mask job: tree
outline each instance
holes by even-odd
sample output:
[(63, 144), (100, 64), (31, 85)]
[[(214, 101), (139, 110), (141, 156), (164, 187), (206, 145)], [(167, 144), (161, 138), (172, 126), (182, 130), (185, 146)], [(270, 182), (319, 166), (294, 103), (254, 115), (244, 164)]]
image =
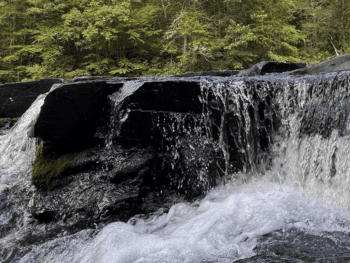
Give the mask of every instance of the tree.
[(49, 77), (62, 77), (69, 81), (75, 76), (88, 75), (114, 75), (129, 76), (177, 74), (192, 71), (232, 69), (243, 69), (263, 60), (315, 62), (350, 52), (350, 2), (346, 0), (244, 0), (179, 0), (12, 0), (0, 0), (0, 82), (25, 81)]
[(299, 61), (298, 46), (306, 37), (303, 33), (294, 26), (290, 24), (292, 18), (292, 12), (295, 7), (295, 1), (282, 0), (278, 1), (266, 0), (268, 1), (249, 1), (250, 9), (248, 10), (251, 18), (246, 20), (245, 24), (232, 21), (226, 32), (225, 41), (227, 45), (224, 49), (235, 50), (229, 54), (239, 58), (237, 60), (242, 61), (241, 66), (243, 66), (242, 62), (249, 65), (258, 61), (270, 60), (283, 62), (288, 61)]

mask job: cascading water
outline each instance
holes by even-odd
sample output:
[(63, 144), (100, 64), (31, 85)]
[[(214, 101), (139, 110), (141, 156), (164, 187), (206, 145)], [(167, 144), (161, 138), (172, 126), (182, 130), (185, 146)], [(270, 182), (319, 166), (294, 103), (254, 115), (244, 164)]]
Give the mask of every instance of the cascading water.
[[(40, 95), (30, 108), (25, 113), (7, 135), (0, 136), (0, 149), (1, 153), (0, 160), (0, 169), (2, 172), (2, 180), (1, 187), (5, 187), (7, 185), (6, 181), (13, 179), (13, 177), (30, 173), (32, 163), (34, 160), (34, 155), (36, 147), (36, 139), (28, 138), (27, 133), (30, 128), (34, 123), (37, 116), (44, 101), (45, 95)], [(17, 181), (16, 177), (16, 183), (22, 183)]]
[[(282, 243), (294, 244), (294, 229), (311, 236), (308, 262), (345, 262), (346, 258), (350, 259), (350, 244), (345, 237), (334, 233), (348, 234), (350, 225), (349, 164), (349, 153), (350, 143), (346, 135), (349, 119), (345, 101), (349, 96), (350, 72), (344, 72), (338, 75), (311, 76), (295, 79), (270, 76), (255, 78), (211, 78), (215, 81), (204, 78), (201, 84), (203, 111), (196, 121), (196, 132), (185, 125), (185, 116), (175, 113), (173, 130), (164, 132), (164, 140), (181, 144), (175, 135), (179, 132), (190, 135), (195, 134), (200, 141), (191, 140), (191, 147), (207, 146), (217, 151), (221, 159), (216, 164), (225, 176), (225, 184), (210, 190), (203, 200), (193, 204), (181, 203), (174, 205), (167, 214), (137, 220), (135, 224), (119, 222), (111, 223), (99, 231), (90, 229), (81, 231), (73, 235), (61, 237), (39, 245), (32, 245), (23, 257), (11, 262), (111, 262), (120, 263), (135, 262), (140, 263), (153, 262), (248, 262), (249, 257), (258, 256), (255, 248), (274, 245), (278, 237)], [(29, 177), (30, 164), (34, 157), (36, 142), (27, 137), (27, 131), (39, 112), (45, 96), (41, 95), (8, 134), (0, 137), (0, 161), (2, 195), (6, 194), (5, 188), (12, 188), (4, 174), (12, 179), (12, 183), (24, 183), (31, 187)], [(323, 250), (318, 247), (326, 241), (317, 239), (326, 236), (335, 242), (335, 248), (345, 247), (341, 253)], [(333, 97), (336, 93), (338, 99), (337, 110), (322, 110), (316, 105), (323, 104), (332, 108), (335, 103)], [(262, 243), (261, 236), (277, 233), (276, 239)], [(6, 223), (8, 219), (5, 208), (1, 208), (0, 224)], [(232, 164), (242, 159), (242, 171), (233, 171)], [(209, 164), (203, 164), (203, 172), (200, 176), (205, 184)], [(177, 145), (170, 145), (168, 150), (172, 152), (176, 162)], [(287, 260), (293, 260), (293, 250), (283, 256)], [(327, 129), (331, 117), (336, 119), (336, 124)], [(0, 239), (0, 246), (6, 246), (6, 235)], [(284, 262), (277, 255), (274, 262)], [(219, 116), (214, 123), (210, 115)], [(281, 119), (281, 123), (273, 122), (277, 117)], [(130, 83), (130, 87), (140, 87), (134, 83)], [(320, 249), (315, 256), (311, 253)], [(273, 93), (274, 101), (269, 100)]]

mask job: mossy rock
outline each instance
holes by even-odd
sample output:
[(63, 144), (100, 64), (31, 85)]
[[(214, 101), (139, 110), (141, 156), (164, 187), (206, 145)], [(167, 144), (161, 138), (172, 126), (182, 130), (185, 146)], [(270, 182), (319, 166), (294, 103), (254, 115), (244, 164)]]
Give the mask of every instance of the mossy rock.
[(32, 183), (39, 189), (44, 190), (51, 190), (57, 187), (59, 179), (64, 176), (68, 174), (74, 166), (75, 162), (76, 153), (71, 153), (65, 154), (56, 158), (53, 156), (49, 157), (45, 156), (45, 158), (42, 153), (42, 145), (41, 142), (37, 148), (35, 160), (33, 164), (32, 174), (31, 179)]

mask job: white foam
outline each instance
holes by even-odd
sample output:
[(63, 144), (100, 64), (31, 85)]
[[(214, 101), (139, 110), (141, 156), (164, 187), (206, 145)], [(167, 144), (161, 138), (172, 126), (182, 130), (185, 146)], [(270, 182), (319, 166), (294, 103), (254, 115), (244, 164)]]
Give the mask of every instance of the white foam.
[(350, 216), (350, 212), (335, 209), (330, 202), (319, 202), (309, 197), (302, 191), (289, 186), (267, 183), (261, 181), (237, 187), (229, 185), (215, 188), (200, 202), (197, 208), (188, 203), (180, 203), (171, 207), (168, 214), (144, 220), (138, 219), (135, 225), (119, 222), (112, 223), (103, 228), (95, 238), (89, 238), (91, 230), (84, 230), (74, 235), (59, 238), (34, 247), (20, 262), (31, 263), (42, 262), (73, 263), (142, 263), (211, 262), (230, 263), (237, 259), (250, 257), (254, 255), (253, 250), (257, 243), (257, 237), (277, 230), (295, 227), (301, 229), (305, 232), (322, 235), (324, 231), (336, 231), (349, 232), (349, 227), (343, 224)]
[[(215, 262), (232, 262), (232, 259), (244, 258), (254, 255), (253, 250), (258, 236), (283, 228), (295, 227), (318, 234), (322, 231), (349, 231), (337, 223), (348, 218), (350, 213), (333, 209), (330, 203), (320, 203), (307, 197), (304, 193), (291, 187), (265, 183), (254, 183), (235, 190), (231, 186), (216, 188), (203, 199), (198, 209), (184, 203), (174, 205), (167, 214), (147, 220), (139, 219), (135, 226), (121, 222), (116, 222), (108, 225), (93, 239), (79, 248), (74, 255), (73, 262), (118, 263), (136, 262), (140, 263), (153, 262), (200, 262), (200, 260), (211, 260)], [(212, 197), (216, 195), (220, 198)]]

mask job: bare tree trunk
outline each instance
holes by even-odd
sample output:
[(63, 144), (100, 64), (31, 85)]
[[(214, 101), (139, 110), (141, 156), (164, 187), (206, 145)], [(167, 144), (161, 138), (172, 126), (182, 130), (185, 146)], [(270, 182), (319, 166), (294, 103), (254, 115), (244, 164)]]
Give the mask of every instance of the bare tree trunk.
[(187, 36), (184, 36), (184, 41), (183, 54), (184, 56), (186, 54), (186, 50), (187, 40)]

